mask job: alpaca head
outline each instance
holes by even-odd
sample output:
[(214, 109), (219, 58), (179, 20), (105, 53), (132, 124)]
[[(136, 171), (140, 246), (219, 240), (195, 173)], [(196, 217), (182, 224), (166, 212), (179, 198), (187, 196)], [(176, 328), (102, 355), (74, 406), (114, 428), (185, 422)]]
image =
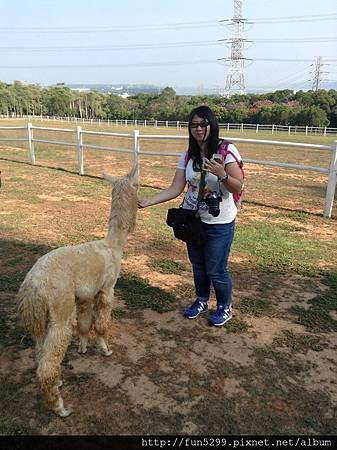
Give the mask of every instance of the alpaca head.
[(138, 208), (138, 200), (137, 196), (139, 175), (138, 174), (138, 163), (135, 163), (128, 175), (121, 177), (115, 177), (105, 173), (103, 174), (104, 178), (112, 184), (112, 192), (111, 209), (109, 221), (109, 228), (113, 226), (130, 232), (134, 230), (136, 223), (136, 216)]

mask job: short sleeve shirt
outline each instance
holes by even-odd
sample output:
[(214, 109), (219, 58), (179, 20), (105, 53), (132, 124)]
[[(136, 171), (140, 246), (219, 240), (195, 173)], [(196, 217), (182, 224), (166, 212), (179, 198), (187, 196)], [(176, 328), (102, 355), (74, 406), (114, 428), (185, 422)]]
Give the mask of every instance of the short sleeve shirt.
[[(205, 183), (203, 198), (210, 192), (214, 191), (221, 195), (221, 201), (219, 204), (220, 210), (220, 214), (216, 217), (209, 214), (207, 205), (203, 202), (200, 204), (199, 209), (200, 217), (203, 222), (211, 224), (231, 223), (235, 218), (237, 213), (237, 209), (233, 200), (233, 196), (225, 187), (223, 183), (219, 183), (217, 176), (206, 172)], [(197, 209), (201, 172), (195, 172), (193, 169), (193, 160), (190, 159), (185, 168), (186, 155), (188, 150), (185, 150), (181, 155), (178, 162), (177, 169), (185, 170), (185, 177), (188, 184), (188, 189), (183, 202), (183, 208), (190, 209)], [(240, 160), (242, 159), (237, 149), (233, 144), (229, 144), (228, 149)], [(231, 154), (227, 154), (225, 160), (225, 164), (235, 162), (235, 158)]]

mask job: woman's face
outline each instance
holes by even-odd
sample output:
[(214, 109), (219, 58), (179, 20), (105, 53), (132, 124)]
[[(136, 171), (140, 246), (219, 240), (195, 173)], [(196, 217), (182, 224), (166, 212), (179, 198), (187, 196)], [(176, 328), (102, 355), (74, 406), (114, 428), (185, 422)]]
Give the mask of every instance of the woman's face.
[(190, 126), (191, 133), (194, 138), (199, 143), (205, 142), (208, 138), (210, 134), (210, 130), (211, 128), (209, 122), (203, 118), (200, 117), (196, 115), (192, 118)]

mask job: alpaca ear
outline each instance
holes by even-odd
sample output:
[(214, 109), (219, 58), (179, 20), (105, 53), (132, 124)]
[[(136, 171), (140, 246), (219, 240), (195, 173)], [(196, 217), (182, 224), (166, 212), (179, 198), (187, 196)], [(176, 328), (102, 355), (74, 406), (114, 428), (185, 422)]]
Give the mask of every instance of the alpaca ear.
[(128, 175), (129, 179), (130, 179), (131, 183), (134, 187), (138, 187), (139, 183), (139, 166), (138, 161), (134, 161), (133, 167)]
[(112, 184), (114, 184), (117, 179), (117, 177), (115, 176), (113, 176), (105, 172), (103, 172), (103, 176), (106, 180)]

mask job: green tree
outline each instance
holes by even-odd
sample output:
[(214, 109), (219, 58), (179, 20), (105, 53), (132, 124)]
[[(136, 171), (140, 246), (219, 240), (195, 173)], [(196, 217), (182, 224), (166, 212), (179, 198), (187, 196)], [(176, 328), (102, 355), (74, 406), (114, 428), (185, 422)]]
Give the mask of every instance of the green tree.
[(2, 82), (0, 82), (0, 114), (4, 114), (5, 115), (10, 113), (11, 107), (12, 106), (11, 102), (9, 85)]
[(47, 114), (53, 116), (53, 115), (58, 116), (65, 116), (70, 115), (71, 111), (70, 112), (70, 107), (72, 99), (72, 94), (70, 89), (66, 87), (52, 87), (45, 91), (44, 100), (46, 108)]
[(266, 98), (276, 103), (283, 103), (288, 102), (294, 99), (294, 94), (293, 90), (287, 89), (283, 89), (285, 90), (278, 90), (274, 92), (267, 94)]
[(306, 108), (302, 108), (296, 115), (295, 121), (297, 125), (312, 126), (319, 126), (324, 127), (329, 125), (329, 121), (327, 117), (327, 113), (324, 110), (317, 106), (314, 105)]

